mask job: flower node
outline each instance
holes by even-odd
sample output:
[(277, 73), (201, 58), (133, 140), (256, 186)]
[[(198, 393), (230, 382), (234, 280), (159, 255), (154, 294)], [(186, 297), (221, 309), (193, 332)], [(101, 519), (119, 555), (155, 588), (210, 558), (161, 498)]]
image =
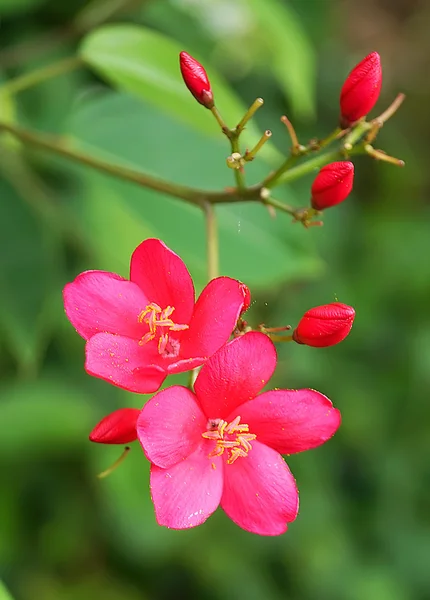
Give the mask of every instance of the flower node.
[(252, 448), (250, 441), (256, 439), (256, 434), (249, 434), (249, 426), (246, 424), (240, 424), (240, 416), (237, 416), (233, 421), (229, 423), (221, 419), (212, 419), (208, 421), (208, 430), (202, 434), (203, 438), (216, 441), (215, 448), (210, 452), (209, 457), (220, 456), (226, 451), (228, 452), (227, 464), (232, 464), (240, 457), (246, 457), (248, 453)]
[[(157, 303), (150, 303), (138, 316), (138, 323), (146, 323), (149, 327), (149, 331), (139, 340), (139, 345), (143, 345), (154, 339), (157, 334), (157, 328), (168, 328), (168, 331), (182, 331), (188, 329), (190, 325), (184, 324), (177, 324), (170, 318), (175, 309), (174, 307), (168, 306), (163, 310)], [(162, 329), (162, 333), (158, 331), (160, 335), (158, 342), (158, 352), (162, 355), (171, 354), (168, 347), (172, 346), (172, 340), (169, 340), (169, 333)]]

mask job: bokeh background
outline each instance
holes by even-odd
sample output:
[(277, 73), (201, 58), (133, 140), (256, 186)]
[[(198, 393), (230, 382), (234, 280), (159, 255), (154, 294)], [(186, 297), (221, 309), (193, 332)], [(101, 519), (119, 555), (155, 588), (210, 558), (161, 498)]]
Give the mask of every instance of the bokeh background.
[[(60, 136), (62, 141), (88, 153), (190, 185), (216, 189), (232, 184), (232, 173), (224, 165), (229, 150), (210, 115), (182, 90), (176, 52), (184, 48), (208, 65), (221, 111), (234, 123), (257, 95), (266, 99), (254, 122), (256, 130), (273, 129), (272, 148), (285, 155), (290, 142), (278, 119), (284, 113), (293, 120), (302, 141), (329, 133), (337, 124), (339, 90), (349, 69), (370, 51), (378, 50), (383, 60), (384, 85), (375, 116), (402, 90), (408, 101), (382, 131), (376, 145), (407, 162), (404, 170), (363, 157), (356, 160), (355, 190), (347, 202), (325, 214), (324, 227), (306, 231), (281, 213), (274, 221), (261, 206), (235, 205), (219, 209), (222, 272), (246, 281), (254, 291), (250, 323), (295, 324), (306, 308), (338, 299), (355, 307), (358, 315), (350, 337), (340, 346), (318, 350), (289, 344), (279, 347), (279, 364), (273, 384), (282, 387), (313, 387), (327, 394), (342, 411), (344, 423), (335, 438), (321, 448), (288, 458), (301, 492), (301, 513), (283, 537), (265, 539), (239, 530), (220, 510), (200, 528), (178, 533), (156, 526), (148, 490), (148, 465), (137, 444), (122, 467), (103, 481), (95, 476), (119, 456), (120, 449), (89, 444), (87, 434), (104, 413), (121, 406), (141, 406), (146, 398), (127, 393), (84, 374), (83, 343), (63, 314), (61, 288), (83, 269), (100, 268), (127, 274), (130, 251), (144, 238), (157, 235), (184, 257), (200, 289), (205, 281), (204, 227), (199, 211), (180, 202), (98, 173), (0, 134), (0, 580), (0, 600), (167, 600), (171, 598), (274, 600), (423, 600), (430, 597), (430, 466), (429, 462), (430, 304), (429, 232), (430, 88), (429, 3), (424, 0), (178, 0), (162, 1), (90, 0), (0, 0), (0, 120)], [(80, 53), (87, 64), (30, 87), (6, 82)], [(311, 176), (275, 193), (295, 206), (307, 205)], [(280, 161), (274, 150), (251, 164), (249, 181), (256, 181)], [(158, 64), (163, 64), (170, 77), (159, 79)], [(252, 144), (255, 129), (244, 134)]]

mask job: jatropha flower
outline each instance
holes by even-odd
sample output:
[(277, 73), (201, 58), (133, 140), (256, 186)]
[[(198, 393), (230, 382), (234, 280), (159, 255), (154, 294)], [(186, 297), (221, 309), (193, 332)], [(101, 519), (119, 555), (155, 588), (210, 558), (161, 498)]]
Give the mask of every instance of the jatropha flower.
[(348, 161), (341, 161), (328, 164), (321, 168), (312, 185), (311, 190), (311, 203), (313, 208), (317, 210), (323, 210), (336, 205), (345, 200), (351, 192), (353, 186), (354, 172), (354, 166), (352, 162)]
[(340, 99), (341, 119), (341, 128), (347, 128), (352, 124), (369, 113), (377, 102), (380, 93), (382, 82), (382, 72), (380, 58), (378, 52), (372, 52), (353, 68), (345, 81), (341, 91)]
[(151, 465), (150, 486), (158, 524), (177, 529), (190, 528), (203, 523), (220, 505), (231, 519), (244, 530), (263, 535), (277, 535), (286, 531), (288, 523), (296, 518), (298, 510), (298, 494), (294, 478), (281, 455), (300, 452), (319, 446), (334, 434), (340, 423), (340, 413), (324, 395), (312, 390), (277, 390), (259, 393), (273, 374), (277, 359), (274, 345), (264, 333), (249, 332), (223, 346), (202, 368), (195, 382), (195, 393), (184, 387), (174, 386), (157, 393), (143, 408), (137, 423), (138, 438)]
[(243, 309), (245, 301), (249, 303), (249, 291), (244, 284), (228, 277), (220, 277), (208, 282), (196, 303), (192, 279), (183, 261), (159, 239), (148, 239), (140, 244), (131, 256), (130, 281), (114, 273), (99, 271), (86, 271), (64, 287), (64, 303), (67, 316), (80, 335), (87, 341), (85, 367), (88, 373), (130, 391), (148, 394), (157, 390), (168, 374), (184, 372), (203, 364), (230, 336)]
[(183, 51), (180, 54), (180, 68), (183, 79), (187, 87), (197, 101), (210, 110), (214, 105), (213, 95), (207, 74), (203, 66), (187, 52)]
[(301, 319), (293, 334), (293, 338), (297, 343), (315, 347), (325, 347), (334, 345), (344, 340), (351, 330), (355, 316), (355, 309), (343, 303), (336, 302), (329, 304), (315, 307), (307, 311)]

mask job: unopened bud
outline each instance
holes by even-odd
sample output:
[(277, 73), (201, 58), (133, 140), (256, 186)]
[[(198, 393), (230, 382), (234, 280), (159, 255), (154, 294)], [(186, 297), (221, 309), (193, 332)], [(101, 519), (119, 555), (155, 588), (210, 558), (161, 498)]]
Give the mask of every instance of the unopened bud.
[(244, 295), (244, 299), (242, 308), (241, 313), (242, 314), (248, 310), (250, 306), (251, 302), (251, 294), (249, 289), (245, 284), (241, 283), (240, 282), (241, 291), (242, 291)]
[(95, 427), (92, 431), (89, 437), (90, 441), (98, 443), (111, 444), (127, 444), (137, 439), (136, 425), (140, 410), (132, 408), (122, 408), (111, 413), (102, 419)]
[(316, 307), (309, 310), (303, 316), (293, 334), (293, 338), (297, 343), (315, 347), (326, 347), (334, 345), (344, 340), (350, 332), (355, 316), (355, 310), (350, 306), (337, 302), (330, 304)]
[(382, 72), (381, 68), (380, 57), (377, 52), (372, 52), (353, 68), (345, 81), (341, 91), (340, 99), (341, 121), (341, 127), (345, 129), (355, 122), (369, 113), (376, 103), (380, 93), (382, 81)]
[(180, 67), (183, 79), (187, 87), (197, 101), (204, 106), (209, 109), (213, 108), (214, 104), (213, 96), (210, 84), (205, 69), (199, 62), (186, 52), (184, 51), (180, 53)]
[(313, 208), (317, 210), (323, 210), (336, 205), (345, 200), (352, 190), (354, 177), (354, 166), (352, 162), (346, 161), (341, 161), (327, 164), (320, 170), (313, 183), (311, 189), (311, 203)]

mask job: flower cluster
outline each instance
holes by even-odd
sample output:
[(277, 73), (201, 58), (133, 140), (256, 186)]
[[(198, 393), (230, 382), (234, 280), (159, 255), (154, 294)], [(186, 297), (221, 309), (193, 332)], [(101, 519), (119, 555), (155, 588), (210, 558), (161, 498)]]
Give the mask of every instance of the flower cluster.
[[(151, 466), (150, 487), (158, 523), (174, 529), (184, 529), (201, 524), (220, 506), (233, 521), (248, 531), (264, 535), (280, 535), (297, 516), (298, 494), (295, 480), (281, 454), (291, 454), (314, 448), (328, 440), (340, 426), (340, 413), (324, 395), (311, 389), (262, 391), (274, 372), (277, 360), (276, 350), (269, 334), (243, 327), (242, 315), (252, 302), (249, 290), (242, 282), (226, 277), (211, 280), (195, 303), (192, 279), (181, 258), (159, 240), (149, 239), (141, 243), (131, 257), (130, 280), (104, 271), (86, 271), (63, 289), (66, 315), (87, 344), (85, 367), (88, 373), (130, 391), (144, 393), (157, 392), (167, 375), (191, 370), (203, 365), (192, 388), (173, 386), (156, 393), (142, 409), (122, 408), (104, 417), (90, 433), (90, 441), (108, 444), (128, 444), (138, 439)], [(289, 339), (311, 346), (329, 346), (344, 340), (352, 325), (355, 310), (339, 302), (309, 310), (303, 317)]]
[[(289, 336), (290, 327), (251, 326), (242, 316), (251, 305), (251, 293), (244, 283), (228, 277), (212, 278), (196, 300), (193, 281), (182, 259), (157, 238), (143, 241), (132, 254), (129, 279), (105, 271), (85, 271), (63, 289), (66, 315), (85, 341), (85, 371), (133, 393), (155, 393), (142, 409), (121, 408), (105, 416), (90, 433), (90, 441), (107, 444), (128, 444), (138, 440), (150, 465), (150, 487), (157, 523), (177, 530), (201, 525), (219, 506), (241, 528), (260, 535), (281, 535), (298, 514), (297, 484), (282, 456), (315, 448), (333, 436), (340, 424), (340, 413), (326, 396), (312, 389), (263, 391), (276, 369), (277, 357), (274, 342), (291, 342), (317, 348), (332, 346), (347, 338), (356, 316), (353, 308), (337, 301), (307, 310)], [(384, 161), (403, 163), (370, 145), (384, 123), (404, 101), (402, 93), (379, 117), (367, 123), (366, 117), (379, 97), (382, 79), (380, 56), (373, 51), (351, 71), (340, 92), (340, 126), (324, 140), (312, 140), (305, 146), (300, 144), (291, 122), (285, 115), (281, 119), (288, 129), (293, 144), (290, 157), (260, 183), (245, 190), (273, 211), (280, 208), (308, 227), (315, 215), (344, 201), (353, 190), (354, 166), (348, 159), (353, 149)], [(235, 128), (229, 129), (219, 113), (205, 68), (186, 52), (179, 53), (181, 76), (195, 100), (214, 115), (233, 151), (226, 164), (235, 171), (237, 189), (245, 200), (244, 166), (253, 159), (272, 134), (268, 129), (253, 149), (240, 153), (239, 138), (249, 120), (264, 102), (258, 97)], [(308, 162), (308, 170), (321, 167), (310, 188), (310, 207), (297, 210), (271, 198), (271, 187), (285, 180), (288, 170), (300, 158), (342, 139), (339, 151)], [(175, 385), (159, 391), (168, 375), (191, 371), (189, 387)], [(205, 202), (205, 208), (214, 201), (213, 197)]]

